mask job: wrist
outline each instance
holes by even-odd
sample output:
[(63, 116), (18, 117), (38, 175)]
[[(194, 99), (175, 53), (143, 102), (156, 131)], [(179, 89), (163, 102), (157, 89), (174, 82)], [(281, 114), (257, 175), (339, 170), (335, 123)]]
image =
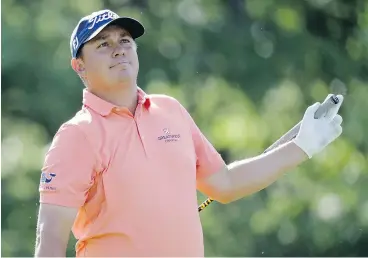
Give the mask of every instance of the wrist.
[(299, 141), (298, 136), (291, 141), (291, 144), (295, 147), (295, 151), (298, 152), (300, 152), (300, 155), (302, 155), (306, 158), (304, 159), (311, 159), (313, 157), (314, 153), (314, 152), (306, 147), (304, 146), (306, 145)]

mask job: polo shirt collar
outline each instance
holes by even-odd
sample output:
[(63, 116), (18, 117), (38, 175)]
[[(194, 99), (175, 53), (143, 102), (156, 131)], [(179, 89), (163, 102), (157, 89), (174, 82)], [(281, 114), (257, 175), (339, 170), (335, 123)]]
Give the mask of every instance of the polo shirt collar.
[[(100, 98), (92, 93), (86, 89), (84, 89), (83, 92), (83, 105), (90, 107), (92, 109), (98, 113), (103, 116), (105, 116), (109, 115), (111, 111), (115, 108), (119, 107), (115, 105)], [(137, 89), (138, 99), (138, 104), (140, 104), (144, 106), (144, 107), (148, 109), (150, 105), (150, 98), (142, 89), (138, 87)]]

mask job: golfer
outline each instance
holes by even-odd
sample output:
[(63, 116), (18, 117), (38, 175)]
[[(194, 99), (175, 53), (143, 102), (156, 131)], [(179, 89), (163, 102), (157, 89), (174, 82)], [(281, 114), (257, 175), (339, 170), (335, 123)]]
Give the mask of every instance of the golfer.
[(78, 241), (76, 247), (76, 257), (204, 257), (204, 247), (201, 223), (197, 207), (196, 189), (220, 203), (228, 203), (256, 192), (268, 186), (282, 175), (321, 151), (340, 135), (342, 118), (337, 114), (343, 99), (339, 94), (339, 104), (321, 119), (313, 119), (320, 102), (308, 107), (303, 117), (300, 131), (296, 138), (272, 151), (253, 158), (241, 160), (227, 165), (216, 150), (202, 133), (184, 107), (174, 98), (164, 95), (149, 95), (136, 85), (139, 68), (136, 40), (146, 31), (139, 21), (126, 17), (121, 17), (109, 10), (100, 10), (81, 19), (71, 35), (70, 43), (72, 68), (80, 77), (85, 87), (83, 91), (83, 104), (80, 111), (60, 126), (45, 157), (39, 188), (40, 200), (35, 257), (65, 257), (71, 230)]

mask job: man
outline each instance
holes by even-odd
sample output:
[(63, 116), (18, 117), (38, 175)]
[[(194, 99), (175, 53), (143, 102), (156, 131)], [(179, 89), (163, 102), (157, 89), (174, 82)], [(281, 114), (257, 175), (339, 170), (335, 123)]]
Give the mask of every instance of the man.
[(269, 185), (287, 171), (295, 167), (322, 150), (340, 135), (342, 118), (337, 113), (343, 100), (339, 95), (340, 103), (322, 119), (314, 119), (313, 114), (321, 104), (317, 103), (306, 109), (300, 132), (295, 139), (266, 154), (233, 163), (228, 166), (202, 133), (184, 107), (174, 98), (163, 95), (148, 95), (136, 85), (139, 65), (135, 40), (144, 34), (144, 27), (136, 20), (119, 16), (108, 10), (101, 10), (81, 19), (71, 37), (72, 67), (85, 84), (82, 109), (70, 120), (61, 125), (45, 158), (40, 185), (40, 203), (35, 256), (65, 256), (71, 229), (78, 240), (76, 247), (76, 256), (103, 257), (147, 257), (151, 256), (162, 257), (204, 257), (202, 229), (197, 208), (196, 189), (222, 203), (228, 203), (258, 191)]

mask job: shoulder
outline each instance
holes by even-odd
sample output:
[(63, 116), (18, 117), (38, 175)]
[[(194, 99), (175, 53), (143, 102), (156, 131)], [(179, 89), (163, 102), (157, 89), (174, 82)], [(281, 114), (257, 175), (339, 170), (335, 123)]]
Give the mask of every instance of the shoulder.
[(171, 96), (163, 94), (151, 94), (149, 95), (151, 103), (157, 104), (160, 105), (166, 105), (164, 104), (171, 105), (177, 105), (181, 103), (175, 98)]
[(84, 142), (86, 141), (92, 143), (94, 138), (98, 138), (99, 133), (98, 118), (91, 112), (87, 109), (83, 108), (79, 111), (72, 117), (70, 119), (63, 122), (57, 131), (55, 137), (62, 137), (67, 139), (70, 141), (75, 140), (75, 143), (79, 142)]
[(196, 126), (195, 122), (192, 117), (190, 113), (179, 100), (171, 96), (170, 96), (163, 94), (152, 94), (151, 96), (150, 94), (151, 104), (152, 106), (158, 108), (159, 112), (167, 114), (167, 113), (172, 114), (177, 118), (180, 118), (180, 122), (188, 124), (191, 127), (195, 128)]
[(162, 94), (150, 94), (149, 97), (150, 97), (151, 105), (152, 105), (159, 108), (170, 109), (172, 113), (173, 112), (176, 111), (178, 112), (182, 112), (186, 110), (180, 101), (174, 97), (168, 95)]

